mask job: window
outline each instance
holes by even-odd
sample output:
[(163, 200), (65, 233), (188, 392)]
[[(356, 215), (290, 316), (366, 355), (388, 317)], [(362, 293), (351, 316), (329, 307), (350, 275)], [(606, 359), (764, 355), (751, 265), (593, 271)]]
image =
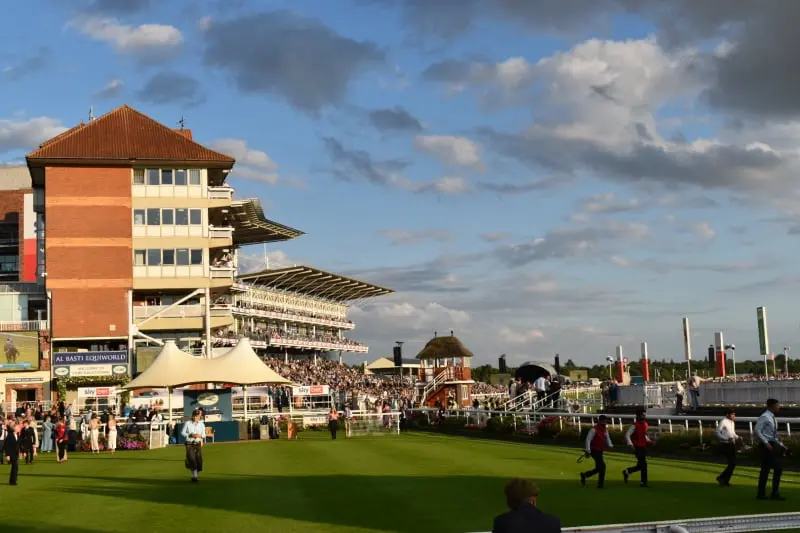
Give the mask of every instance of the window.
[(201, 185), (201, 171), (198, 169), (189, 169), (189, 185)]
[(202, 213), (201, 209), (190, 209), (190, 224), (194, 225), (198, 225), (202, 224)]
[(177, 265), (182, 266), (189, 266), (189, 249), (177, 249), (176, 252), (177, 261)]
[(160, 209), (156, 208), (147, 209), (147, 225), (160, 225)]
[(146, 251), (142, 249), (134, 250), (134, 266), (146, 266)]
[(161, 185), (172, 185), (173, 183), (173, 171), (170, 169), (165, 169), (161, 171)]
[(147, 169), (147, 181), (148, 185), (160, 185), (160, 169)]
[(175, 209), (175, 225), (188, 225), (189, 222), (188, 217), (188, 209), (183, 208)]
[(19, 257), (16, 255), (4, 255), (0, 257), (0, 274), (14, 274), (18, 273), (19, 267)]
[(134, 224), (137, 225), (144, 225), (145, 223), (145, 210), (143, 209), (135, 209), (134, 212)]
[(138, 185), (145, 185), (145, 169), (133, 169), (133, 184)]
[(147, 249), (147, 262), (148, 266), (160, 266), (161, 262), (161, 249)]
[(186, 181), (186, 171), (181, 169), (182, 170), (175, 170), (175, 185), (178, 186), (185, 186), (187, 182)]
[(175, 250), (171, 249), (164, 249), (162, 252), (162, 265), (175, 265)]
[(174, 225), (174, 209), (161, 209), (161, 225)]
[(203, 249), (191, 249), (191, 257), (190, 257), (192, 265), (203, 265)]

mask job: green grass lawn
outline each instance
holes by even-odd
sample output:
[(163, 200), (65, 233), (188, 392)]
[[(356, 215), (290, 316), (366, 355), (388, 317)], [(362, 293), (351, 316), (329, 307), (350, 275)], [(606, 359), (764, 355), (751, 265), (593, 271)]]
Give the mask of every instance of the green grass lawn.
[[(513, 475), (538, 479), (541, 489), (540, 508), (559, 516), (566, 526), (798, 510), (800, 479), (796, 474), (785, 475), (784, 492), (788, 502), (755, 501), (755, 469), (741, 468), (731, 488), (719, 488), (713, 481), (720, 469), (717, 465), (653, 459), (650, 468), (651, 489), (640, 489), (636, 477), (628, 487), (621, 481), (621, 470), (634, 462), (631, 454), (610, 454), (608, 487), (603, 491), (579, 485), (578, 472), (592, 461), (576, 465), (576, 450), (423, 434), (369, 437), (332, 441), (305, 432), (299, 441), (286, 440), (208, 445), (205, 449), (205, 470), (198, 485), (189, 484), (181, 447), (145, 452), (118, 452), (115, 456), (74, 453), (66, 464), (56, 464), (53, 454), (41, 456), (33, 466), (21, 465), (19, 487), (0, 486), (0, 503), (6, 510), (0, 520), (3, 531), (19, 528), (29, 532), (182, 531), (205, 532), (337, 532), (464, 533), (490, 530), (493, 516), (504, 511), (503, 484)], [(0, 466), (0, 483), (6, 483), (8, 466)]]

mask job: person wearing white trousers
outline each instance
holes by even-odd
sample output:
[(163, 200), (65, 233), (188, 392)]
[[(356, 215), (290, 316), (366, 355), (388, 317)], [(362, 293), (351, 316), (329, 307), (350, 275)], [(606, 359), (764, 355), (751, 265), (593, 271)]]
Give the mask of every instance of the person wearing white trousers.
[(99, 421), (96, 414), (92, 413), (89, 425), (89, 429), (91, 445), (91, 449), (92, 453), (100, 453), (99, 444)]
[(117, 424), (114, 415), (109, 415), (108, 425), (107, 448), (111, 454), (115, 453), (117, 441)]

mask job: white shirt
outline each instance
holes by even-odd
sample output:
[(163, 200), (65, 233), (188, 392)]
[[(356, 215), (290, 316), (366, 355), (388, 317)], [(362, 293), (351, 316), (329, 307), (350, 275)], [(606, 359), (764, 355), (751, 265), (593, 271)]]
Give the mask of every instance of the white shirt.
[(540, 377), (535, 380), (534, 385), (535, 390), (545, 392), (547, 389), (547, 382), (545, 378), (544, 377)]
[(676, 380), (675, 385), (676, 394), (682, 394), (684, 393), (684, 389), (683, 385), (681, 381), (677, 381)]
[(720, 421), (716, 431), (716, 434), (720, 441), (725, 443), (729, 442), (733, 442), (739, 438), (735, 432), (735, 425), (733, 421), (726, 417)]
[(756, 436), (765, 444), (776, 443), (783, 447), (783, 443), (779, 439), (777, 431), (777, 422), (774, 415), (770, 410), (766, 410), (759, 418), (754, 429)]

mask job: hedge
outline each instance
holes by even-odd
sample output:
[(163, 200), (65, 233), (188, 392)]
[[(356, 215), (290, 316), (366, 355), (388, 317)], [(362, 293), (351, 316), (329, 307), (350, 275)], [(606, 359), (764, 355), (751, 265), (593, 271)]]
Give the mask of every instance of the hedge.
[[(537, 444), (554, 444), (579, 448), (584, 446), (586, 436), (592, 427), (588, 424), (580, 426), (574, 424), (566, 418), (548, 417), (539, 422), (534, 430), (515, 429), (513, 416), (504, 416), (489, 418), (484, 426), (466, 424), (464, 418), (449, 417), (439, 421), (429, 422), (426, 416), (415, 416), (409, 423), (409, 429), (438, 432), (446, 434), (477, 438), (490, 438), (499, 440)], [(693, 459), (718, 461), (721, 456), (718, 450), (718, 442), (714, 430), (705, 429), (701, 435), (699, 430), (678, 431), (671, 433), (659, 433), (651, 431), (650, 436), (654, 441), (648, 449), (653, 456), (680, 458), (689, 457)], [(800, 469), (800, 438), (792, 436), (782, 439), (792, 453), (784, 459), (784, 468)], [(757, 447), (739, 449), (739, 460), (743, 463), (760, 463), (760, 455)], [(616, 449), (624, 448), (624, 430), (609, 428), (609, 434)], [(749, 435), (742, 435), (748, 445)]]

